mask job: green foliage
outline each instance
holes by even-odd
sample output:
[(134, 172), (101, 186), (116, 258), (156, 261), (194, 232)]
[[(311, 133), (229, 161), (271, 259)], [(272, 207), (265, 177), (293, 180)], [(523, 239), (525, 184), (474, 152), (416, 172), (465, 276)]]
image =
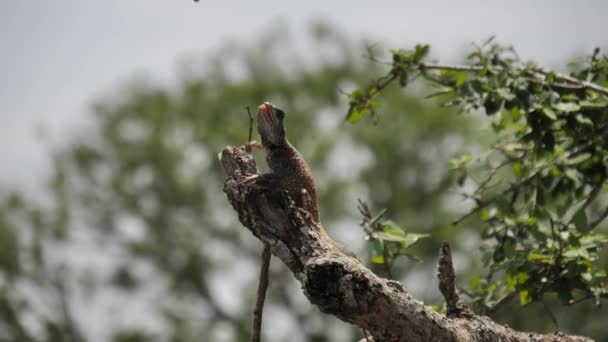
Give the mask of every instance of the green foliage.
[(357, 123), (366, 114), (372, 113), (367, 101), (378, 101), (380, 91), (396, 80), (403, 88), (408, 82), (402, 80), (422, 77), (438, 90), (431, 96), (440, 96), (445, 106), (456, 106), (463, 112), (482, 110), (488, 115), (497, 138), (491, 148), (475, 157), (468, 155), (453, 159), (451, 165), (459, 185), (474, 191), (462, 194), (473, 201), (472, 211), (460, 220), (477, 213), (483, 224), (483, 265), (490, 271), (482, 278), (473, 276), (470, 288), (472, 300), (480, 310), (492, 310), (501, 297), (509, 298), (517, 292), (522, 306), (542, 299), (548, 293), (555, 293), (565, 305), (591, 298), (599, 305), (601, 297), (608, 297), (607, 274), (598, 261), (608, 239), (597, 229), (608, 214), (608, 208), (600, 208), (606, 189), (608, 174), (608, 93), (608, 58), (599, 56), (599, 50), (578, 65), (578, 70), (567, 76), (544, 70), (531, 63), (521, 63), (513, 50), (494, 43), (490, 39), (469, 54), (467, 65), (445, 65), (423, 62), (428, 48), (419, 45), (412, 51), (392, 51), (393, 60), (391, 70), (365, 88), (355, 90), (350, 97), (349, 121)]
[(361, 224), (366, 234), (364, 238), (371, 246), (371, 263), (384, 265), (387, 274), (392, 277), (391, 270), (395, 259), (400, 256), (405, 256), (415, 260), (419, 260), (407, 251), (409, 248), (416, 243), (419, 239), (429, 237), (429, 234), (423, 234), (409, 233), (393, 221), (384, 219), (386, 209), (381, 210), (378, 214), (372, 215), (368, 205), (364, 201), (359, 201), (359, 210), (363, 218)]
[(400, 86), (405, 87), (408, 82), (412, 68), (418, 64), (428, 53), (430, 48), (429, 45), (417, 45), (414, 50), (392, 50), (393, 60), (393, 67), (390, 73), (372, 82), (365, 89), (356, 89), (350, 94), (349, 101), (349, 109), (346, 119), (352, 123), (356, 123), (367, 115), (376, 115), (375, 109), (380, 104), (376, 101), (374, 101), (375, 97), (388, 85), (393, 81), (398, 80)]

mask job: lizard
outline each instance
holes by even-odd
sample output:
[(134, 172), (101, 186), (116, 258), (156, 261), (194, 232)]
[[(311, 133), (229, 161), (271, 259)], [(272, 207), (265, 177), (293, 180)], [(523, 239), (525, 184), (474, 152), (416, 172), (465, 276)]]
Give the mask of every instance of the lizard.
[(251, 182), (261, 177), (263, 181), (273, 183), (286, 190), (297, 207), (302, 209), (305, 218), (318, 233), (333, 243), (333, 245), (346, 255), (357, 258), (354, 254), (340, 243), (330, 238), (323, 227), (320, 220), (318, 199), (315, 181), (311, 170), (306, 161), (293, 145), (286, 139), (285, 112), (269, 102), (265, 102), (258, 107), (256, 114), (256, 126), (261, 139), (261, 145), (253, 141), (252, 146), (261, 147), (265, 152), (266, 160), (271, 172), (263, 175), (253, 175), (244, 181)]
[[(253, 147), (262, 148), (265, 152), (267, 164), (271, 172), (262, 175), (258, 174), (246, 178), (242, 183), (250, 183), (254, 182), (278, 187), (286, 191), (297, 207), (301, 209), (305, 219), (322, 237), (329, 241), (344, 254), (357, 259), (356, 255), (338, 242), (330, 238), (321, 224), (316, 186), (312, 172), (304, 158), (287, 139), (284, 121), (286, 113), (269, 102), (265, 102), (257, 108), (256, 117), (256, 126), (261, 139), (261, 145), (251, 140), (247, 145), (248, 151)], [(254, 311), (254, 323), (252, 341), (257, 342), (261, 341), (261, 324), (264, 299), (268, 283), (268, 267), (270, 259), (270, 247), (266, 245), (262, 257), (262, 265), (256, 303)], [(367, 334), (364, 330), (365, 335), (367, 340)]]

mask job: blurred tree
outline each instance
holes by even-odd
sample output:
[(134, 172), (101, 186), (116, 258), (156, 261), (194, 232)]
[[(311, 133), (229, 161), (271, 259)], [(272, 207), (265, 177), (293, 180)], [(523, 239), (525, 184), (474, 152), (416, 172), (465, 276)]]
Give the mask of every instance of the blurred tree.
[[(477, 136), (482, 120), (458, 115), (427, 100), (406, 96), (398, 89), (388, 89), (382, 99), (382, 115), (375, 125), (344, 126), (346, 99), (342, 94), (381, 71), (377, 64), (361, 56), (366, 47), (323, 24), (314, 24), (304, 50), (296, 49), (285, 32), (270, 32), (250, 46), (231, 44), (203, 62), (201, 67), (192, 62), (182, 68), (178, 85), (171, 87), (134, 82), (116, 94), (93, 105), (94, 124), (77, 134), (53, 155), (55, 163), (47, 200), (6, 191), (0, 210), (0, 341), (248, 341), (260, 246), (240, 225), (222, 194), (223, 176), (214, 155), (224, 146), (243, 143), (247, 139), (248, 123), (245, 107), (270, 100), (287, 110), (289, 138), (312, 166), (319, 186), (322, 218), (331, 235), (364, 254), (363, 232), (358, 228), (356, 205), (359, 197), (388, 212), (395, 221), (431, 237), (418, 243), (416, 253), (424, 261), (418, 265), (403, 259), (394, 264), (393, 276), (404, 281), (406, 288), (426, 289), (432, 277), (435, 256), (441, 240), (453, 240), (460, 272), (473, 275), (477, 267), (478, 222), (458, 229), (448, 223), (466, 208), (450, 190), (453, 178), (448, 171), (450, 156), (485, 142)], [(268, 341), (352, 341), (361, 333), (315, 310), (301, 294), (298, 286), (281, 265), (273, 264), (263, 333)], [(582, 318), (566, 329), (606, 339), (598, 313), (582, 305), (571, 309)], [(553, 329), (550, 324), (525, 311), (510, 321), (541, 331)], [(414, 293), (438, 303), (438, 293), (420, 291)]]

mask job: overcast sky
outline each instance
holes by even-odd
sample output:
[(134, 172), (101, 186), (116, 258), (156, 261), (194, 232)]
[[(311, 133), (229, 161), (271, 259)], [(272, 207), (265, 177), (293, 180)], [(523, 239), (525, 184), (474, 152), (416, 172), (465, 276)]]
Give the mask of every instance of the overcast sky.
[(292, 32), (303, 31), (313, 19), (324, 19), (352, 35), (362, 34), (398, 47), (417, 42), (426, 42), (432, 45), (436, 57), (452, 58), (472, 41), (480, 41), (494, 33), (501, 42), (513, 44), (524, 59), (533, 59), (550, 66), (558, 65), (569, 57), (597, 46), (608, 48), (608, 1), (504, 1), (492, 6), (493, 1), (279, 1), (251, 1), (133, 0), (57, 0), (49, 1), (5, 0), (0, 3), (0, 119), (0, 143), (11, 148), (3, 148), (0, 154), (0, 185), (21, 186), (37, 182), (45, 173), (48, 147), (36, 137), (36, 127), (46, 127), (53, 142), (62, 140), (67, 129), (77, 127), (89, 114), (87, 107), (100, 94), (107, 93), (135, 75), (145, 74), (153, 80), (170, 81), (175, 73), (177, 62), (185, 56), (204, 55), (221, 46), (226, 39), (253, 40), (257, 34), (277, 25), (288, 23)]

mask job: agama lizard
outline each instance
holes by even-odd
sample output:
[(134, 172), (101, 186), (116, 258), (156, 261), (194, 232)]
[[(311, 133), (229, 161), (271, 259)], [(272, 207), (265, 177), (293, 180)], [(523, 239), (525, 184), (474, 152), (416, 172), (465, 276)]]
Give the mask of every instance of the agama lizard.
[[(331, 239), (324, 230), (320, 222), (318, 200), (315, 182), (311, 171), (306, 161), (294, 147), (288, 142), (284, 123), (285, 113), (268, 102), (266, 102), (259, 106), (256, 114), (257, 118), (257, 129), (261, 139), (261, 145), (250, 142), (247, 147), (255, 146), (263, 148), (266, 153), (266, 159), (271, 172), (263, 175), (254, 175), (244, 180), (244, 183), (254, 182), (278, 187), (286, 191), (297, 207), (301, 209), (310, 226), (318, 232), (344, 254), (356, 258), (354, 254), (341, 244)], [(254, 312), (254, 323), (252, 341), (257, 342), (261, 340), (261, 326), (264, 298), (268, 282), (268, 267), (270, 259), (270, 247), (266, 245), (262, 257), (262, 264), (256, 304)]]
[(268, 101), (258, 107), (257, 114), (257, 127), (261, 140), (261, 147), (265, 150), (267, 162), (271, 172), (263, 175), (255, 175), (245, 181), (247, 182), (260, 180), (264, 182), (269, 182), (277, 185), (281, 188), (286, 190), (298, 208), (302, 209), (305, 217), (314, 229), (318, 231), (323, 237), (333, 242), (336, 247), (345, 254), (357, 258), (354, 254), (341, 244), (331, 239), (322, 227), (319, 215), (319, 209), (316, 186), (312, 173), (306, 161), (301, 155), (289, 142), (286, 138), (286, 132), (284, 123), (285, 113), (280, 109), (275, 107)]

